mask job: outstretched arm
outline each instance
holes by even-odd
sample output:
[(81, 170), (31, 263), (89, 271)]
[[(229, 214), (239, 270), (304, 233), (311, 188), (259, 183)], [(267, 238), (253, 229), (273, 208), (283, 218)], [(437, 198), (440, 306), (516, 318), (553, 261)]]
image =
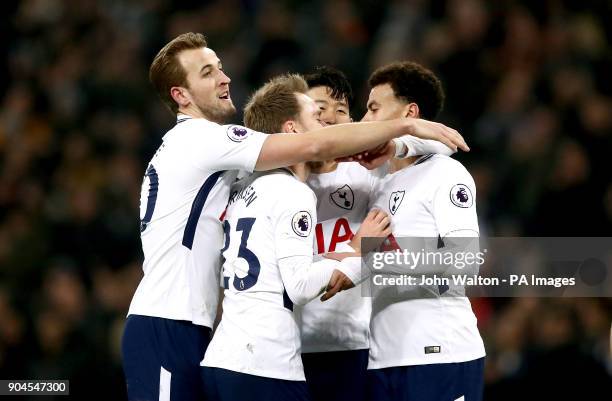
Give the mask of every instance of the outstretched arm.
[(455, 151), (458, 147), (465, 150), (469, 149), (461, 136), (457, 131), (442, 124), (421, 119), (409, 118), (384, 121), (351, 123), (329, 126), (303, 134), (295, 135), (271, 135), (265, 141), (256, 163), (255, 170), (267, 170), (296, 164), (305, 161), (323, 161), (351, 155), (376, 147), (396, 137), (410, 135), (425, 139), (432, 139), (443, 143)]

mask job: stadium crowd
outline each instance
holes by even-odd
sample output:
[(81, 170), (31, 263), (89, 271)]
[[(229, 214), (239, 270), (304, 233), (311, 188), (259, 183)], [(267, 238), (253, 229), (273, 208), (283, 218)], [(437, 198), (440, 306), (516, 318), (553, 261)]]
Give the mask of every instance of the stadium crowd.
[[(0, 378), (70, 378), (73, 395), (91, 392), (110, 400), (126, 397), (118, 346), (127, 308), (142, 273), (138, 214), (139, 192), (145, 165), (173, 120), (147, 81), (148, 66), (156, 51), (168, 40), (185, 31), (202, 31), (225, 64), (235, 105), (243, 106), (251, 90), (279, 72), (308, 72), (313, 66), (327, 64), (345, 71), (356, 89), (353, 119), (361, 119), (367, 97), (367, 77), (373, 69), (392, 60), (414, 59), (435, 70), (445, 85), (448, 99), (440, 120), (462, 132), (473, 151), (457, 155), (474, 176), (478, 190), (478, 208), (482, 232), (489, 236), (612, 236), (612, 170), (608, 161), (612, 146), (612, 3), (604, 1), (551, 0), (538, 2), (511, 0), (488, 2), (483, 0), (347, 1), (322, 2), (229, 0), (216, 2), (155, 0), (119, 1), (69, 0), (28, 0), (2, 3), (1, 43), (0, 118)], [(529, 390), (535, 399), (557, 399), (612, 388), (610, 345), (611, 299), (569, 298), (473, 299), (487, 351), (485, 400), (513, 399)]]

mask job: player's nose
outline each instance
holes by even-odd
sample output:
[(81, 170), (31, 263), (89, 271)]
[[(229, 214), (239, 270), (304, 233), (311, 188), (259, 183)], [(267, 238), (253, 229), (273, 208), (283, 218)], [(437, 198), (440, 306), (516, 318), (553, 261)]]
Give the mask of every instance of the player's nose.
[(223, 70), (220, 70), (220, 85), (230, 85), (228, 84), (232, 81), (231, 80), (228, 75), (227, 76)]
[(325, 122), (328, 125), (333, 125), (337, 123), (337, 121), (334, 113), (326, 112), (321, 115), (321, 120)]

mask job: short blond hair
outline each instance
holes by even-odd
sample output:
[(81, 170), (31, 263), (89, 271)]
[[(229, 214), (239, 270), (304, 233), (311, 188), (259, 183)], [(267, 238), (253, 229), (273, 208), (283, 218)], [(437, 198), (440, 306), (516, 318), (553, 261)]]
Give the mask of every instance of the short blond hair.
[(301, 75), (297, 74), (285, 74), (272, 79), (252, 94), (244, 110), (244, 122), (246, 127), (258, 131), (271, 134), (281, 132), (283, 123), (292, 119), (297, 119), (300, 113), (300, 106), (297, 98), (294, 94), (299, 93), (305, 94), (309, 89), (307, 83)]
[(178, 56), (182, 51), (207, 47), (207, 43), (205, 37), (199, 33), (188, 32), (180, 35), (165, 45), (157, 54), (153, 60), (149, 70), (149, 78), (165, 105), (174, 113), (178, 113), (178, 105), (171, 96), (170, 89), (175, 86), (179, 86), (188, 87), (186, 72), (178, 60)]

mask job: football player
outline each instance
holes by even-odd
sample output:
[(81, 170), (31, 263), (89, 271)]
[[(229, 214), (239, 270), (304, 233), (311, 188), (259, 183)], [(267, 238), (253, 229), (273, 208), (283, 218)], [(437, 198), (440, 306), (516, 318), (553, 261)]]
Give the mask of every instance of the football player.
[[(301, 307), (296, 305), (295, 312), (301, 327), (302, 341), (302, 358), (307, 383), (314, 401), (336, 400), (357, 401), (365, 399), (365, 387), (368, 358), (371, 299), (363, 295), (360, 285), (340, 293), (326, 302), (316, 299)], [(371, 207), (370, 200), (378, 180), (386, 174), (387, 165), (371, 171), (356, 163), (340, 163), (333, 161), (312, 163), (312, 170), (306, 182), (316, 195), (318, 221), (315, 227), (315, 254), (337, 252), (339, 245), (352, 240)], [(350, 108), (353, 98), (351, 84), (341, 71), (325, 65), (304, 76), (310, 88), (307, 93), (319, 107), (321, 120), (326, 126), (351, 122)], [(399, 141), (400, 157), (431, 152), (450, 155), (452, 150), (439, 142), (422, 140), (412, 137), (393, 139)], [(359, 246), (358, 240), (351, 243)]]
[[(348, 258), (340, 262), (327, 259), (313, 263), (313, 251), (312, 247), (317, 216), (316, 196), (304, 182), (308, 177), (310, 166), (305, 162), (290, 167), (264, 172), (257, 172), (241, 179), (232, 186), (224, 222), (225, 244), (222, 250), (224, 261), (222, 271), (224, 292), (223, 315), (202, 363), (203, 381), (208, 401), (284, 400), (309, 400), (300, 353), (300, 331), (293, 312), (294, 304), (302, 305), (321, 294), (326, 287), (331, 289), (325, 297), (329, 297), (348, 280), (341, 271), (346, 264), (360, 267), (360, 258)], [(287, 75), (275, 78), (255, 92), (245, 109), (245, 126), (258, 131), (298, 134), (321, 127), (319, 119), (321, 112), (315, 102), (305, 94), (309, 87), (300, 75)], [(390, 233), (388, 216), (375, 210), (366, 221), (359, 235), (385, 237)]]
[[(427, 401), (442, 400), (482, 400), (485, 349), (477, 327), (477, 322), (468, 299), (450, 291), (448, 286), (440, 285), (433, 287), (423, 287), (422, 296), (407, 296), (411, 291), (402, 292), (395, 288), (373, 291), (369, 364), (368, 369), (368, 399), (377, 400)], [(479, 230), (476, 209), (476, 190), (473, 178), (461, 163), (444, 155), (430, 154), (390, 161), (390, 173), (379, 183), (374, 206), (390, 214), (394, 237), (435, 238), (441, 247), (447, 248), (465, 238), (478, 238)], [(403, 117), (435, 119), (443, 105), (444, 93), (439, 79), (429, 70), (414, 62), (398, 62), (376, 69), (369, 79), (371, 89), (364, 121), (379, 121)], [(347, 272), (354, 282), (359, 280)]]

